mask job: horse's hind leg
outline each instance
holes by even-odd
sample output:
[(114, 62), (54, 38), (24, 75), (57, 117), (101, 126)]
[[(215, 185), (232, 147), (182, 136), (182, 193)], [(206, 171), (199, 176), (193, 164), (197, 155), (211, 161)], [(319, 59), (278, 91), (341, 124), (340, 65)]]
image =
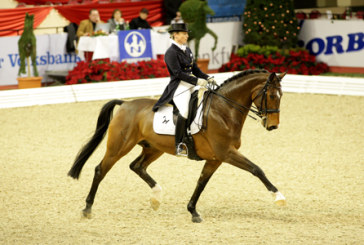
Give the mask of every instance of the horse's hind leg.
[(86, 199), (86, 206), (83, 212), (83, 216), (89, 218), (91, 217), (91, 210), (98, 187), (100, 183), (103, 179), (107, 173), (118, 160), (125, 155), (137, 144), (136, 137), (130, 137), (131, 133), (124, 137), (122, 133), (121, 128), (117, 128), (116, 130), (112, 130), (112, 126), (109, 129), (109, 135), (107, 147), (107, 150), (103, 159), (99, 165), (95, 168), (95, 172), (91, 188), (89, 193)]
[(213, 174), (221, 164), (221, 162), (217, 161), (206, 161), (197, 184), (196, 188), (188, 204), (187, 208), (190, 213), (191, 213), (193, 222), (198, 223), (202, 222), (202, 219), (199, 214), (196, 210), (196, 205), (199, 198), (206, 185)]
[(89, 218), (91, 218), (91, 212), (92, 206), (94, 202), (95, 196), (100, 183), (111, 168), (121, 157), (111, 157), (106, 155), (103, 159), (100, 164), (96, 166), (93, 180), (90, 191), (86, 199), (86, 206), (84, 210), (83, 211), (83, 216)]
[(33, 72), (34, 76), (38, 76), (39, 75), (38, 73), (36, 61), (36, 48), (34, 45), (34, 50), (32, 51), (31, 58), (33, 68)]
[(160, 156), (164, 153), (152, 147), (147, 143), (143, 142), (139, 144), (143, 146), (143, 149), (142, 153), (130, 164), (130, 169), (132, 170), (142, 178), (152, 189), (152, 195), (150, 200), (151, 206), (155, 211), (159, 208), (161, 200), (161, 193), (162, 189), (161, 188), (157, 183), (147, 172), (147, 167), (154, 161), (160, 157)]

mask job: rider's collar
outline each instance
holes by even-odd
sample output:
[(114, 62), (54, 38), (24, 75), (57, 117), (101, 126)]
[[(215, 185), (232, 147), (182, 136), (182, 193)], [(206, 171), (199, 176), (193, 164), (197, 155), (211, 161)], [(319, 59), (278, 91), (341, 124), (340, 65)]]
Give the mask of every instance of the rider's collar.
[(172, 44), (174, 44), (181, 49), (181, 50), (185, 52), (186, 51), (186, 47), (188, 46), (179, 44), (177, 42), (171, 39)]

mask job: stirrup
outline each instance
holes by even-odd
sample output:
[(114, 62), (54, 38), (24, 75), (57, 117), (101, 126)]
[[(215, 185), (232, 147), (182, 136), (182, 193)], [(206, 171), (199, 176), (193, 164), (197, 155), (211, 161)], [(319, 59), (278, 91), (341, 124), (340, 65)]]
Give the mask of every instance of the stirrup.
[(176, 156), (180, 156), (187, 157), (188, 155), (188, 149), (186, 144), (182, 142), (178, 144), (176, 148)]

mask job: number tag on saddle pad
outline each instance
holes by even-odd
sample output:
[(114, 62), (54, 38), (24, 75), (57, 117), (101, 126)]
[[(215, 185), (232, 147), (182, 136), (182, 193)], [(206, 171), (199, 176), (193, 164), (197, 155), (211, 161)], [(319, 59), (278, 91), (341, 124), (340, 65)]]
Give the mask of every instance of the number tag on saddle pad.
[[(175, 125), (173, 121), (173, 106), (163, 106), (158, 109), (154, 116), (153, 125), (154, 132), (158, 134), (167, 135), (174, 135), (175, 133)], [(197, 111), (196, 116), (191, 125), (191, 134), (195, 134), (199, 132), (201, 128), (202, 124), (202, 112), (203, 112), (202, 108), (202, 104), (198, 107)]]

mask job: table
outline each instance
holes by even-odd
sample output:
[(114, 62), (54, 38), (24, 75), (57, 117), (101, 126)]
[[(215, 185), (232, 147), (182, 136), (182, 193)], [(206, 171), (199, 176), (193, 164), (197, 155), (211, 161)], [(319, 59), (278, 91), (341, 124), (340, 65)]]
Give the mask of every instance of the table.
[(112, 61), (119, 61), (119, 56), (118, 37), (115, 35), (110, 35), (106, 36), (98, 36), (94, 37), (84, 36), (80, 37), (77, 49), (78, 49), (79, 53), (78, 54), (81, 59), (85, 59), (89, 61), (90, 59), (94, 60), (99, 59), (104, 59), (108, 58)]

